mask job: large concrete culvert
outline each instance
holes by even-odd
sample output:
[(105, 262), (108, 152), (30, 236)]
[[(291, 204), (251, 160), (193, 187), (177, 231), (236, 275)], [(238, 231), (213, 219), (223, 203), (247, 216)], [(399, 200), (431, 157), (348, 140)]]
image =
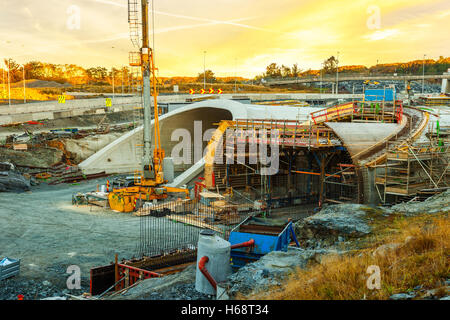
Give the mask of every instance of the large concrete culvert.
[[(175, 171), (181, 171), (185, 170), (201, 159), (213, 131), (221, 120), (233, 120), (233, 115), (229, 110), (206, 107), (201, 107), (177, 114), (162, 122), (161, 127), (162, 146), (166, 153), (166, 157), (178, 158), (179, 162), (184, 159), (184, 163), (175, 163)], [(183, 144), (190, 147), (184, 149), (180, 152), (180, 148)], [(179, 144), (179, 148), (174, 149)], [(186, 150), (188, 154), (183, 154)]]
[[(175, 141), (170, 141), (175, 130), (179, 129), (189, 133), (191, 141), (189, 144), (192, 146), (196, 133), (195, 128), (196, 123), (201, 130), (202, 150), (206, 147), (207, 141), (203, 141), (204, 133), (209, 129), (213, 128), (222, 120), (231, 120), (237, 118), (247, 118), (247, 109), (240, 103), (227, 100), (212, 100), (192, 104), (178, 109), (168, 114), (160, 116), (161, 143), (166, 153), (166, 157), (170, 157), (174, 146), (181, 142), (181, 137)], [(143, 127), (141, 126), (125, 134), (78, 165), (85, 174), (98, 173), (103, 171), (109, 174), (118, 173), (131, 173), (140, 169), (140, 164), (143, 152)], [(189, 160), (187, 164), (175, 165), (175, 171), (186, 169), (194, 163), (194, 148), (192, 147), (192, 152), (189, 156)], [(153, 133), (153, 119), (152, 122), (152, 140), (154, 136)]]

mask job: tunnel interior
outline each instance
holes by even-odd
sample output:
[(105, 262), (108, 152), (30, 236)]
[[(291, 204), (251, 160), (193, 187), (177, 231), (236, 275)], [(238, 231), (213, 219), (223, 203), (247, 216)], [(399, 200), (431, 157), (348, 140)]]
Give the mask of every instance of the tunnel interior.
[[(174, 115), (160, 122), (160, 130), (162, 147), (166, 153), (166, 157), (178, 158), (180, 160), (175, 162), (175, 171), (183, 171), (187, 169), (200, 159), (203, 155), (206, 147), (211, 136), (205, 133), (210, 129), (217, 129), (217, 124), (222, 120), (232, 120), (233, 117), (230, 111), (224, 109), (208, 107), (203, 108), (198, 108)], [(201, 152), (196, 154), (196, 150)]]

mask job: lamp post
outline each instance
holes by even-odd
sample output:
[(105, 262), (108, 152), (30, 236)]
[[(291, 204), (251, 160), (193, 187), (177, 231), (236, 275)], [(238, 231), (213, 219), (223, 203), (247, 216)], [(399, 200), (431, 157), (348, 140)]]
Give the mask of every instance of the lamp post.
[(125, 68), (123, 65), (122, 70), (122, 95), (124, 92), (124, 72)]
[(112, 83), (113, 97), (113, 101), (115, 97), (115, 91), (114, 76), (114, 67), (112, 67)]
[(424, 54), (423, 59), (423, 73), (422, 88), (422, 94), (424, 94), (424, 76), (425, 60), (426, 54)]
[(336, 89), (335, 91), (337, 95), (338, 93), (338, 88), (339, 74), (338, 70), (339, 58), (339, 51), (337, 52), (336, 67)]
[(9, 105), (11, 108), (11, 100), (10, 85), (10, 59), (8, 59), (8, 95)]
[(320, 84), (320, 93), (322, 93), (322, 89), (323, 73), (324, 64), (323, 61), (321, 65), (322, 67), (320, 71), (320, 79), (321, 77)]
[(26, 104), (26, 92), (25, 77), (25, 72), (24, 65), (22, 65), (23, 73), (23, 86), (24, 100), (24, 104)]
[(204, 90), (206, 90), (206, 51), (204, 51)]
[(2, 89), (3, 93), (2, 97), (6, 97), (5, 81), (5, 71), (3, 67), (2, 69)]
[(235, 69), (235, 88), (234, 90), (236, 94), (237, 91), (237, 78), (236, 80), (237, 76), (237, 58), (235, 58), (235, 67), (234, 65)]

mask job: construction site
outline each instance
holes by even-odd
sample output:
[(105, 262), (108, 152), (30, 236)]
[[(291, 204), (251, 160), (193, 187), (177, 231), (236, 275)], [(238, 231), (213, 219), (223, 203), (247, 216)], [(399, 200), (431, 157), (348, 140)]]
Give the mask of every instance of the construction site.
[[(338, 93), (339, 83), (334, 93), (228, 93), (162, 95), (157, 90), (157, 74), (151, 42), (151, 30), (149, 0), (128, 0), (128, 20), (132, 44), (136, 50), (129, 55), (134, 82), (132, 92), (113, 98), (109, 95), (88, 99), (81, 97), (61, 102), (40, 102), (0, 107), (0, 259), (7, 257), (6, 264), (0, 266), (0, 299), (15, 299), (20, 294), (29, 299), (99, 300), (108, 299), (175, 299), (234, 299), (237, 295), (229, 281), (238, 281), (240, 272), (275, 254), (318, 249), (307, 245), (300, 227), (305, 219), (336, 207), (345, 208), (350, 216), (361, 207), (387, 211), (398, 205), (415, 204), (447, 194), (450, 187), (450, 114), (448, 104), (450, 71), (435, 78), (442, 82), (440, 93), (431, 98), (389, 85), (379, 88), (364, 88), (362, 93)], [(74, 289), (68, 287), (68, 278), (77, 267), (80, 271), (80, 283)], [(169, 281), (181, 281), (178, 286)]]

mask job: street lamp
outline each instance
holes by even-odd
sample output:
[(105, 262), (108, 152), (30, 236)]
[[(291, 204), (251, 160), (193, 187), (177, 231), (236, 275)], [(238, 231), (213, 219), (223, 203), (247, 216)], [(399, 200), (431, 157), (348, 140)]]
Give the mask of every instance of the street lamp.
[(204, 90), (206, 90), (206, 51), (204, 51)]
[(6, 97), (5, 81), (5, 71), (3, 67), (2, 69), (2, 88), (3, 93), (2, 97)]
[(122, 85), (121, 83), (122, 87), (122, 95), (124, 92), (124, 71), (125, 67), (123, 65), (122, 68)]
[(8, 59), (8, 93), (9, 105), (11, 108), (11, 99), (10, 84), (10, 59)]
[(422, 89), (422, 94), (424, 94), (424, 76), (425, 60), (426, 54), (424, 54), (423, 59), (423, 74)]
[(337, 95), (338, 93), (338, 83), (339, 79), (338, 81), (339, 77), (338, 69), (339, 59), (339, 51), (337, 52), (336, 67), (336, 89), (335, 91)]
[(236, 89), (237, 85), (237, 78), (236, 80), (237, 76), (237, 58), (235, 58), (235, 67), (234, 65), (235, 69), (235, 88), (234, 90), (236, 94), (237, 91), (237, 87)]
[(112, 67), (112, 84), (113, 96), (113, 100), (115, 96), (115, 91), (114, 76), (114, 67)]
[(321, 77), (320, 84), (320, 93), (322, 93), (322, 88), (323, 74), (324, 64), (323, 61), (321, 65), (322, 67), (320, 71), (320, 79)]
[(24, 100), (24, 104), (26, 104), (26, 92), (25, 77), (25, 72), (24, 65), (22, 65), (23, 73), (23, 86)]

